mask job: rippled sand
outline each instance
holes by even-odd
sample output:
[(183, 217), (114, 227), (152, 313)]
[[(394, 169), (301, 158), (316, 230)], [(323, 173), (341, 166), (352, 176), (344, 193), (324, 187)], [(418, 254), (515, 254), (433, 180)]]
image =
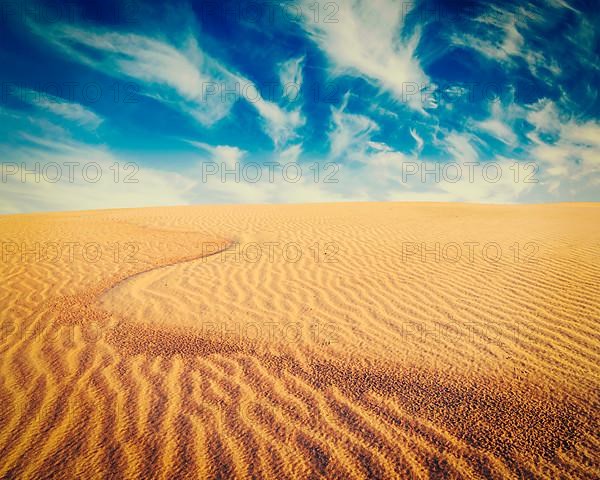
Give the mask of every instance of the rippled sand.
[(329, 204), (325, 205), (184, 207), (0, 216), (1, 261), (0, 266), (0, 478), (304, 478), (599, 478), (600, 474), (600, 362), (600, 205), (491, 206), (436, 204)]

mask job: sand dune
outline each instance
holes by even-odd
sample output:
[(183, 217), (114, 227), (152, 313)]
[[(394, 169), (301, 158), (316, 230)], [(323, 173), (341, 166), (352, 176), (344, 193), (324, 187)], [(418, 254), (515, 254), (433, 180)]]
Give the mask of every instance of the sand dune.
[(600, 324), (600, 205), (491, 206), (436, 204), (365, 203), (274, 206), (207, 206), (1, 216), (0, 305), (0, 478), (383, 478), (599, 478), (600, 474)]

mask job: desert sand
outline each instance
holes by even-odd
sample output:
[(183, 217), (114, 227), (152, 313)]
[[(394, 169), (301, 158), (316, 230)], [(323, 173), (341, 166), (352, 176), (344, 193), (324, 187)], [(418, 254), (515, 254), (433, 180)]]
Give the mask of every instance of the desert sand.
[(600, 204), (571, 204), (507, 206), (446, 204), (366, 203), (271, 206), (216, 206), (134, 209), (0, 216), (0, 312), (0, 478), (84, 479), (289, 478), (357, 479), (362, 478), (600, 478), (600, 225)]

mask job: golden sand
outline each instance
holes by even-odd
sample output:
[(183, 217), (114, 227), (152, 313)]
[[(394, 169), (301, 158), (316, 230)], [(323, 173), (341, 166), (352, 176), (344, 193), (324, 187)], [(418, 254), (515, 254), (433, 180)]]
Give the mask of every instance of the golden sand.
[(490, 206), (447, 204), (362, 204), (275, 206), (208, 206), (0, 216), (1, 261), (0, 266), (0, 478), (138, 478), (142, 479), (229, 478), (591, 478), (600, 477), (600, 364), (600, 205)]

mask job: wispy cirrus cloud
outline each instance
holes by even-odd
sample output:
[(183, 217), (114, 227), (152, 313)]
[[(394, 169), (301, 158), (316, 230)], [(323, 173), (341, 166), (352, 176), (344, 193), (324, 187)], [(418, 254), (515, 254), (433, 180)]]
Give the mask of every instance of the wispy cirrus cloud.
[(518, 139), (513, 129), (513, 123), (518, 117), (522, 115), (523, 109), (513, 103), (507, 108), (503, 108), (502, 104), (496, 101), (491, 103), (490, 116), (484, 120), (472, 122), (472, 127), (477, 131), (486, 133), (503, 142), (508, 145), (516, 146)]
[[(281, 150), (298, 139), (298, 129), (305, 125), (306, 119), (297, 102), (293, 102), (299, 95), (303, 80), (303, 67), (304, 57), (288, 60), (280, 65), (279, 72), (280, 85), (282, 89), (284, 98), (287, 104), (282, 106), (277, 102), (266, 100), (259, 94), (256, 100), (250, 102), (262, 119), (263, 128), (273, 141), (277, 150)], [(241, 82), (248, 82), (244, 78)]]
[(203, 142), (189, 141), (188, 143), (203, 150), (209, 154), (211, 161), (224, 164), (227, 168), (232, 169), (242, 161), (247, 152), (246, 152), (235, 146), (223, 145), (211, 145)]
[(85, 27), (59, 23), (43, 26), (29, 21), (30, 28), (41, 37), (46, 39), (70, 58), (108, 75), (134, 79), (152, 87), (142, 93), (179, 109), (192, 116), (203, 125), (211, 125), (222, 119), (229, 113), (232, 103), (222, 101), (221, 96), (213, 94), (221, 82), (233, 83), (237, 77), (216, 60), (202, 51), (195, 36), (189, 31), (178, 46), (164, 39), (136, 33), (112, 31), (107, 29), (89, 26)]
[(416, 144), (415, 154), (417, 155), (420, 154), (424, 146), (424, 141), (415, 128), (410, 128), (409, 130), (411, 137), (415, 140)]
[(303, 68), (305, 57), (301, 55), (301, 57), (290, 59), (282, 63), (279, 67), (279, 78), (284, 94), (288, 100), (295, 100), (298, 95), (303, 83)]
[[(259, 115), (263, 129), (272, 140), (278, 149), (296, 137), (296, 130), (306, 123), (299, 107), (280, 106), (277, 102), (264, 99), (259, 91), (254, 99), (238, 94), (233, 96), (223, 94), (229, 89), (252, 84), (249, 79), (202, 50), (194, 33), (190, 30), (183, 34), (183, 39), (177, 43), (158, 36), (128, 32), (120, 32), (88, 26), (84, 27), (57, 23), (43, 26), (29, 22), (32, 30), (45, 38), (71, 58), (101, 72), (136, 80), (147, 86), (141, 93), (160, 101), (189, 115), (205, 126), (211, 126), (227, 116), (237, 101), (247, 101)], [(283, 64), (281, 72), (282, 80), (290, 80), (301, 83), (302, 75), (302, 57)]]
[[(499, 63), (513, 71), (525, 64), (533, 76), (549, 85), (554, 85), (557, 78), (570, 76), (574, 70), (597, 69), (598, 54), (593, 47), (597, 33), (592, 26), (594, 19), (588, 17), (566, 0), (529, 0), (525, 2), (507, 2), (500, 4), (488, 3), (482, 13), (451, 30), (449, 41), (451, 45), (476, 51), (488, 59)], [(561, 35), (556, 36), (556, 28), (560, 26)]]
[(93, 130), (99, 127), (103, 123), (104, 119), (91, 110), (78, 103), (70, 102), (58, 97), (46, 93), (24, 88), (19, 88), (14, 94), (22, 101), (37, 108), (41, 109), (75, 123), (79, 125)]
[(256, 110), (261, 118), (264, 130), (273, 141), (278, 150), (297, 138), (297, 130), (304, 125), (305, 119), (299, 108), (286, 109), (281, 107), (277, 103), (265, 100), (261, 96), (250, 103)]
[(600, 175), (600, 123), (594, 120), (578, 121), (573, 119), (561, 120), (559, 107), (552, 100), (544, 99), (529, 108), (527, 120), (535, 129), (527, 134), (532, 143), (530, 154), (544, 167), (543, 171), (546, 177), (550, 192), (555, 192), (561, 184), (570, 190), (596, 188)]
[(372, 119), (365, 115), (346, 112), (350, 95), (347, 92), (342, 103), (339, 107), (332, 107), (331, 112), (330, 129), (328, 134), (330, 147), (329, 157), (333, 159), (337, 159), (342, 155), (352, 158), (358, 152), (363, 152), (371, 138), (372, 134), (380, 128)]
[[(323, 201), (330, 200), (431, 200), (490, 202), (566, 200), (598, 198), (592, 187), (598, 184), (598, 99), (597, 13), (578, 0), (474, 1), (474, 10), (447, 17), (436, 10), (439, 2), (380, 0), (349, 0), (320, 4), (307, 0), (300, 4), (303, 15), (284, 30), (264, 20), (248, 29), (248, 22), (238, 21), (224, 7), (221, 17), (202, 18), (195, 6), (143, 7), (141, 23), (104, 22), (99, 18), (74, 18), (42, 23), (20, 18), (36, 41), (23, 45), (11, 55), (19, 63), (31, 52), (32, 65), (3, 74), (7, 84), (23, 86), (27, 106), (10, 94), (0, 108), (3, 157), (20, 168), (31, 168), (31, 160), (43, 163), (88, 157), (105, 163), (137, 161), (153, 191), (145, 197), (135, 184), (129, 192), (91, 185), (23, 186), (20, 197), (15, 181), (2, 186), (20, 199), (11, 206), (32, 197), (41, 205), (42, 191), (59, 199), (48, 208), (69, 208), (65, 200), (86, 186), (90, 193), (81, 208), (86, 208), (105, 195), (128, 206), (144, 202), (158, 203)], [(340, 184), (313, 183), (309, 169), (298, 183), (276, 181), (236, 182), (230, 174), (227, 182), (201, 180), (198, 163), (221, 162), (229, 169), (267, 161), (298, 166), (334, 162), (339, 169)], [(133, 83), (152, 101), (116, 108), (111, 95), (94, 104), (62, 95), (38, 97), (43, 82), (103, 81), (106, 76)], [(497, 163), (505, 174), (498, 182), (434, 181), (430, 173), (425, 182), (418, 172), (403, 179), (403, 165), (415, 164), (421, 171), (456, 163), (467, 176), (469, 162), (483, 164)], [(521, 185), (512, 178), (515, 162), (536, 162), (538, 184)], [(507, 83), (500, 99), (486, 97), (485, 85), (495, 81)], [(52, 46), (56, 68), (48, 68), (41, 60)], [(272, 97), (260, 82), (278, 87), (283, 94)], [(31, 124), (23, 125), (19, 113), (27, 116)], [(255, 85), (257, 94), (243, 89)]]
[(397, 99), (407, 102), (410, 107), (422, 111), (423, 107), (420, 95), (415, 95), (420, 87), (428, 83), (428, 77), (421, 67), (416, 51), (419, 42), (420, 34), (418, 30), (409, 38), (405, 38), (403, 29), (409, 4), (392, 0), (345, 0), (335, 3), (339, 8), (339, 17), (330, 21), (315, 22), (312, 16), (311, 0), (304, 0), (302, 9), (306, 14), (302, 24), (309, 37), (315, 42), (328, 58), (335, 75), (352, 75), (368, 79), (381, 89), (391, 92)]

